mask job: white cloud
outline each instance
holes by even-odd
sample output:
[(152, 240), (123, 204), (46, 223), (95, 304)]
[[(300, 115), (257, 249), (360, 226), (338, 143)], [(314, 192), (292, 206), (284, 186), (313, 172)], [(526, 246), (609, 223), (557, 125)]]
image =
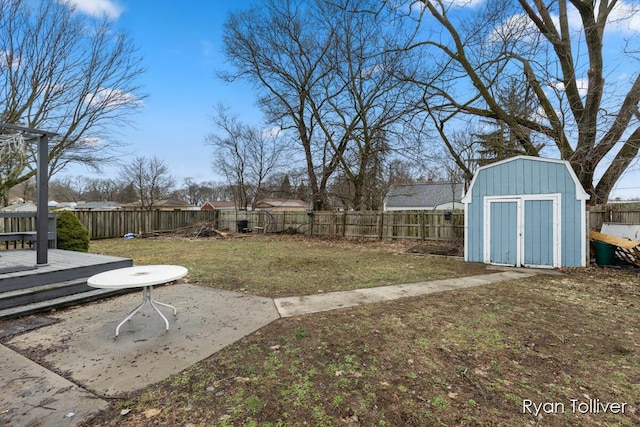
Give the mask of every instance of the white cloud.
[[(630, 4), (628, 1), (622, 0), (617, 2), (614, 8), (609, 15), (607, 23), (605, 27), (605, 32), (615, 31), (630, 34), (637, 33), (640, 29), (640, 11), (637, 5)], [(576, 8), (572, 7), (568, 9), (568, 21), (570, 29), (574, 31), (582, 31), (582, 19)], [(559, 21), (558, 16), (554, 14), (552, 17), (557, 28), (559, 28)], [(599, 0), (594, 7), (596, 15), (599, 7)]]
[(631, 34), (640, 32), (640, 11), (637, 5), (630, 4), (629, 2), (623, 0), (618, 2), (612, 11), (609, 17), (608, 28), (611, 30), (615, 30), (623, 33), (627, 33)]
[(584, 78), (580, 79), (577, 79), (577, 85), (579, 93), (582, 97), (586, 96), (588, 88), (588, 79)]
[(487, 38), (487, 43), (495, 43), (500, 41), (513, 39), (513, 35), (518, 36), (525, 34), (530, 34), (531, 31), (537, 32), (538, 30), (526, 14), (525, 13), (513, 15), (505, 21), (492, 30)]
[[(483, 3), (486, 0), (441, 0), (445, 8), (450, 7), (475, 7)], [(410, 7), (414, 9), (423, 8), (422, 2), (418, 1), (410, 1)], [(427, 0), (427, 2), (431, 3), (431, 1)]]
[[(610, 14), (606, 28), (607, 32), (615, 31), (630, 34), (634, 34), (640, 32), (640, 8), (636, 5), (632, 5), (627, 1), (623, 0), (618, 2)], [(533, 34), (539, 31), (525, 13), (512, 15), (505, 21), (496, 27), (490, 34), (487, 41), (491, 43), (507, 38), (511, 35), (516, 34)], [(575, 32), (583, 32), (581, 16), (578, 11), (573, 6), (567, 9), (567, 19), (570, 31)], [(551, 17), (556, 28), (560, 28), (558, 15), (552, 12)], [(464, 0), (450, 0), (455, 4), (464, 2)], [(599, 6), (596, 5), (596, 12)]]
[(444, 3), (446, 4), (448, 3), (456, 7), (476, 7), (485, 2), (483, 1), (485, 0), (445, 0)]
[(77, 11), (93, 17), (101, 18), (106, 16), (107, 18), (116, 19), (120, 16), (123, 11), (123, 7), (111, 0), (58, 0), (60, 3), (75, 7)]
[[(576, 81), (577, 86), (579, 94), (583, 97), (586, 96), (588, 87), (588, 80), (585, 78), (581, 78)], [(565, 87), (563, 82), (557, 82), (554, 86), (557, 91), (564, 91)]]
[(93, 148), (97, 148), (103, 145), (103, 141), (99, 137), (87, 136), (82, 138), (78, 141), (80, 145), (87, 147)]
[(118, 90), (107, 88), (102, 88), (97, 92), (86, 96), (84, 102), (92, 106), (110, 107), (109, 108), (124, 106), (131, 106), (142, 107), (144, 103), (131, 94)]
[[(394, 7), (396, 9), (405, 9), (412, 13), (422, 11), (425, 7), (425, 3), (431, 3), (431, 0), (426, 0), (425, 2), (412, 0), (408, 1), (404, 0), (400, 0)], [(466, 7), (474, 8), (484, 3), (486, 0), (442, 0), (443, 5), (445, 9), (453, 7), (459, 8)]]
[(21, 58), (19, 57), (15, 58), (11, 58), (10, 52), (4, 51), (0, 51), (0, 68), (10, 68), (14, 70), (18, 69), (21, 63)]
[(547, 115), (542, 106), (538, 107), (534, 113), (534, 116), (536, 120), (538, 123), (542, 123), (546, 121), (547, 119)]
[(200, 42), (202, 55), (206, 57), (208, 57), (214, 54), (215, 52), (215, 44), (212, 42), (208, 40), (201, 40)]
[(279, 126), (275, 126), (262, 132), (263, 137), (266, 138), (275, 138), (279, 136), (282, 132), (282, 128)]

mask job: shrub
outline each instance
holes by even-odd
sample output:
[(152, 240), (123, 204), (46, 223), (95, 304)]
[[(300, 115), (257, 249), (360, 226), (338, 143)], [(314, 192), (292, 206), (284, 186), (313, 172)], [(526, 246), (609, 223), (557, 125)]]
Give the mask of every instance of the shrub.
[(84, 252), (88, 252), (89, 244), (89, 231), (71, 211), (62, 211), (58, 213), (56, 220), (57, 236), (57, 248), (65, 250)]

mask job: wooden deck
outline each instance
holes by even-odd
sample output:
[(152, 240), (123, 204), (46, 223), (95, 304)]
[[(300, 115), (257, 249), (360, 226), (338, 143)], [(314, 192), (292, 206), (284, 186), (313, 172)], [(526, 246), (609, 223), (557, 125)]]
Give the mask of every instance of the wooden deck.
[(48, 264), (36, 266), (36, 251), (29, 249), (16, 249), (14, 250), (0, 250), (0, 318), (19, 316), (62, 306), (66, 306), (110, 295), (114, 292), (106, 292), (102, 289), (95, 289), (88, 286), (86, 280), (93, 275), (105, 271), (132, 266), (132, 259), (54, 249), (48, 249)]

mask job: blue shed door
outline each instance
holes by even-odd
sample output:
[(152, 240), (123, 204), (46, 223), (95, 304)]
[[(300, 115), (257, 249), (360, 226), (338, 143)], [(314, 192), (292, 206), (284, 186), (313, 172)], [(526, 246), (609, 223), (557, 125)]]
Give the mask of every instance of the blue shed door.
[(524, 217), (524, 236), (523, 243), (524, 247), (523, 254), (525, 266), (531, 266), (554, 267), (554, 204), (553, 200), (525, 200)]
[(510, 265), (518, 265), (518, 247), (519, 243), (518, 232), (518, 202), (514, 200), (504, 201), (492, 201), (490, 204), (490, 243), (489, 252), (490, 250), (489, 262), (493, 264)]
[(543, 195), (528, 195), (508, 197), (488, 197), (485, 202), (485, 216), (489, 221), (485, 224), (484, 237), (484, 262), (501, 265), (540, 267), (559, 267), (561, 263), (560, 256), (560, 195), (554, 194)]

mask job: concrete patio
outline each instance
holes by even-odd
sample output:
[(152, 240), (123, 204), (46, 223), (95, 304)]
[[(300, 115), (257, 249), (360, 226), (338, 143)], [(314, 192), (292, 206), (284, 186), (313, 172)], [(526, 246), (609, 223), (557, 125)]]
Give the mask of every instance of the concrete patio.
[[(1, 339), (0, 356), (3, 361), (3, 377), (0, 382), (4, 391), (0, 396), (0, 419), (3, 425), (18, 426), (69, 426), (78, 424), (94, 413), (106, 407), (108, 398), (121, 396), (162, 380), (213, 354), (250, 333), (279, 318), (273, 300), (183, 283), (156, 288), (153, 292), (158, 300), (170, 302), (178, 309), (178, 315), (173, 317), (170, 309), (162, 310), (171, 323), (167, 332), (163, 321), (148, 304), (121, 328), (119, 337), (115, 338), (115, 328), (125, 315), (141, 301), (142, 292), (137, 292), (49, 314), (0, 323), (0, 336), (23, 331), (6, 339)], [(39, 328), (28, 331), (29, 323), (36, 323)], [(29, 358), (38, 360), (40, 364), (33, 362)]]

